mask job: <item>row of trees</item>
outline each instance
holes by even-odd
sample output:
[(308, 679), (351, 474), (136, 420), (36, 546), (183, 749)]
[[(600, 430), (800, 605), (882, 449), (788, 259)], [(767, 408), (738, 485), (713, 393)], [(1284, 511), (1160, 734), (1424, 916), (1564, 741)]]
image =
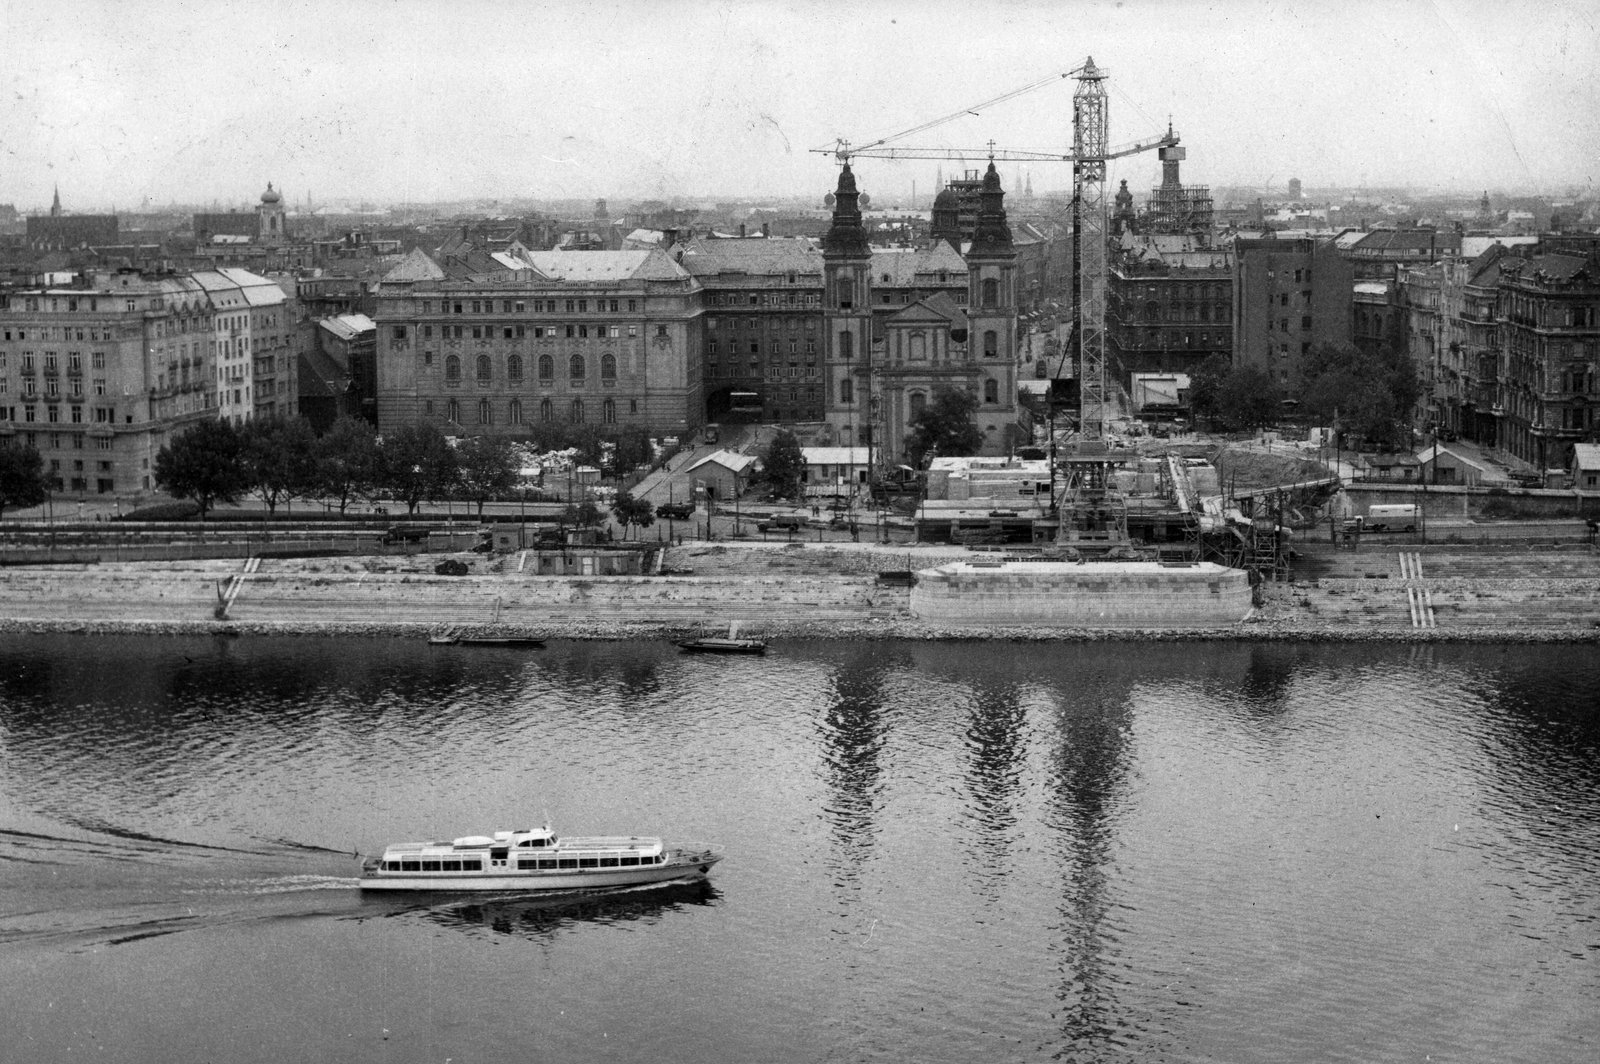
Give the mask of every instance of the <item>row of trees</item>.
[(1195, 416), (1228, 429), (1255, 430), (1277, 422), (1282, 416), (1285, 399), (1296, 399), (1298, 413), (1384, 447), (1399, 448), (1410, 444), (1412, 413), (1421, 396), (1421, 385), (1412, 357), (1399, 346), (1366, 351), (1349, 344), (1318, 343), (1312, 347), (1302, 368), (1302, 385), (1297, 394), (1287, 396), (1267, 372), (1252, 366), (1233, 367), (1226, 356), (1213, 356), (1192, 375), (1190, 401)]
[[(254, 493), (275, 513), (277, 506), (297, 498), (313, 496), (335, 500), (342, 514), (357, 499), (378, 494), (394, 497), (414, 513), (422, 502), (451, 497), (476, 503), (480, 517), (486, 501), (512, 493), (519, 483), (521, 457), (506, 438), (486, 436), (464, 438), (455, 447), (432, 425), (409, 425), (380, 438), (368, 422), (342, 417), (320, 438), (304, 420), (262, 419), (237, 427), (223, 421), (202, 421), (175, 437), (158, 453), (153, 470), (156, 486), (177, 498), (194, 500), (203, 516), (216, 504)], [(535, 433), (532, 444), (540, 450), (576, 450), (577, 461), (599, 465), (604, 460), (628, 470), (651, 461), (652, 442), (642, 430), (626, 431), (614, 438), (556, 427)]]

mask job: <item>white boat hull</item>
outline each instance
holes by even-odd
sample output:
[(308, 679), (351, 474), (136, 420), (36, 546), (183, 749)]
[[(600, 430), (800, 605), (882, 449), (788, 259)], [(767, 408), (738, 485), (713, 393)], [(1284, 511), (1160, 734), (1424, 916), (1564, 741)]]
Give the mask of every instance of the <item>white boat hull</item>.
[(472, 892), (522, 892), (567, 891), (639, 885), (671, 881), (705, 874), (722, 856), (711, 850), (691, 853), (673, 853), (665, 863), (646, 866), (622, 868), (515, 871), (497, 870), (478, 873), (423, 873), (364, 870), (360, 883), (361, 890), (422, 891), (449, 893)]

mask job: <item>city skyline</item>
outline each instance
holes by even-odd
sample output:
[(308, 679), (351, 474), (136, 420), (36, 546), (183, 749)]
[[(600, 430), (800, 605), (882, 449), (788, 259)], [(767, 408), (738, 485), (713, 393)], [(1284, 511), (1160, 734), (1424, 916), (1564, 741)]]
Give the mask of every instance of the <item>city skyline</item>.
[[(122, 7), (90, 2), (41, 12), (8, 3), (9, 53), (0, 120), (12, 133), (0, 152), (0, 201), (37, 210), (59, 185), (68, 211), (186, 201), (250, 204), (270, 180), (289, 200), (400, 202), (616, 198), (819, 198), (833, 183), (836, 161), (810, 151), (844, 137), (859, 143), (1078, 67), (1088, 54), (1108, 70), (1113, 144), (1175, 126), (1188, 150), (1185, 181), (1216, 186), (1370, 186), (1592, 193), (1600, 123), (1591, 106), (1600, 45), (1593, 12), (1578, 4), (1369, 4), (999, 3), (974, 25), (968, 9), (951, 4), (874, 3), (850, 10), (816, 3), (522, 5), (357, 2), (334, 11), (293, 2), (206, 6), (154, 3), (133, 23)], [(1060, 149), (1070, 142), (1072, 80), (1068, 79), (907, 141), (931, 146)], [(862, 161), (861, 187), (901, 200), (915, 181), (925, 201), (938, 168), (950, 177), (962, 163)], [(1040, 194), (1068, 186), (1067, 167), (1003, 165), (1008, 188), (1024, 170)], [(1141, 191), (1159, 178), (1153, 154), (1117, 162), (1110, 177)]]

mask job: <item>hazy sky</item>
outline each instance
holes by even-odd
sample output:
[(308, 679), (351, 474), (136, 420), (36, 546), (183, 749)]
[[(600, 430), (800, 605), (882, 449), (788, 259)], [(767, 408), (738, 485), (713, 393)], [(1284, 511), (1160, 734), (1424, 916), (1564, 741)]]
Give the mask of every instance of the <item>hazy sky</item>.
[[(901, 129), (1079, 66), (1088, 54), (1108, 70), (1113, 144), (1164, 129), (1169, 113), (1188, 150), (1185, 183), (1392, 185), (1494, 189), (1593, 190), (1600, 153), (1600, 3), (1590, 0), (1256, 2), (948, 0), (800, 2), (425, 3), (370, 0), (51, 3), (0, 1), (0, 200), (26, 210), (48, 204), (55, 182), (69, 211), (186, 201), (251, 204), (269, 179), (297, 206), (306, 199), (432, 200), (477, 197), (684, 197), (822, 195), (836, 180), (833, 161), (807, 149)], [(1070, 144), (1072, 80), (1065, 80), (916, 138), (917, 144), (1058, 149)], [(916, 187), (926, 200), (939, 164), (860, 161), (860, 184), (884, 204)], [(1114, 176), (1141, 190), (1157, 182), (1159, 164), (1147, 154), (1117, 164)], [(1066, 166), (1032, 167), (1036, 192), (1070, 184)], [(1019, 168), (1001, 167), (1009, 189)]]

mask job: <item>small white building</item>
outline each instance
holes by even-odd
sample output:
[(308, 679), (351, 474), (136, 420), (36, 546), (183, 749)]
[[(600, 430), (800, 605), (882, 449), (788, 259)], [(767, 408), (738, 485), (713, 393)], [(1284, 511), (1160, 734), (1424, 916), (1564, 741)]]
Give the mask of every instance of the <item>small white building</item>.
[(1581, 494), (1600, 495), (1600, 444), (1579, 443), (1574, 445), (1571, 469), (1573, 490)]
[(840, 447), (813, 447), (801, 448), (805, 466), (802, 479), (806, 495), (849, 494), (855, 485), (869, 481), (869, 447), (844, 446)]

